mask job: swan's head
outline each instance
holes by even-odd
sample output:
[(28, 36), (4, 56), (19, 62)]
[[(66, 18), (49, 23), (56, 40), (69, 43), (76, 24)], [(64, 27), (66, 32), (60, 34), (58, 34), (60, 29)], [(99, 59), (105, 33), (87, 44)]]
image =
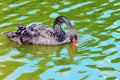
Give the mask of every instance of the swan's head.
[(70, 29), (70, 31), (68, 33), (70, 39), (72, 43), (72, 47), (75, 49), (77, 47), (78, 43), (77, 37), (77, 33), (74, 29)]
[(70, 29), (68, 33), (69, 36), (71, 41), (74, 39), (78, 40), (77, 39), (77, 33), (74, 29)]

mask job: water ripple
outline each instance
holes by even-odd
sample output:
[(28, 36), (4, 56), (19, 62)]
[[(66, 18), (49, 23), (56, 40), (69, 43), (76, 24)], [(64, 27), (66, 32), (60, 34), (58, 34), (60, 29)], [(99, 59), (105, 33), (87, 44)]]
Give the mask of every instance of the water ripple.
[(43, 4), (44, 5), (48, 3), (49, 2), (42, 2), (39, 4)]
[(72, 10), (83, 6), (86, 5), (93, 3), (94, 2), (86, 2), (82, 3), (76, 4), (68, 8), (62, 9), (57, 12), (68, 12)]
[(26, 1), (20, 3), (18, 4), (10, 4), (9, 7), (12, 8), (18, 7), (26, 4), (30, 2), (31, 1), (28, 1), (24, 2)]
[(7, 16), (3, 18), (6, 19), (19, 15), (17, 14), (10, 14)]
[(33, 65), (37, 64), (39, 61), (40, 60), (32, 60), (34, 61), (29, 61), (29, 63), (24, 65), (25, 66), (22, 66), (18, 68), (5, 78), (4, 80), (10, 80), (8, 79), (16, 80), (19, 76), (20, 78), (21, 74), (31, 72), (33, 72), (39, 68)]
[(100, 18), (99, 16), (98, 19), (104, 18), (108, 18), (112, 15), (110, 14), (116, 11), (114, 10), (108, 10), (104, 12), (102, 16), (101, 14)]
[(57, 9), (61, 6), (57, 4), (56, 4), (52, 6), (52, 8)]
[(109, 3), (105, 3), (101, 4), (101, 6), (107, 6), (108, 4)]
[[(44, 80), (53, 79), (58, 80), (62, 80), (60, 79), (65, 80), (73, 80), (74, 78), (78, 80), (81, 78), (80, 73), (79, 75), (78, 70), (80, 70), (79, 65), (78, 67), (74, 65), (70, 65), (66, 66), (57, 66), (50, 69), (49, 69), (42, 74), (40, 76), (41, 79)], [(60, 69), (66, 69), (64, 68), (68, 69), (69, 67), (70, 71), (69, 70), (67, 71), (59, 72)], [(71, 75), (74, 74), (76, 75)], [(59, 74), (59, 75), (58, 76), (58, 74)], [(47, 77), (46, 78), (46, 76), (47, 76)], [(62, 76), (62, 77), (61, 78), (61, 76)], [(70, 78), (70, 76), (71, 76), (71, 77)]]
[(104, 29), (108, 30), (118, 28), (120, 25), (120, 20), (116, 20), (114, 23), (106, 28)]
[(97, 12), (103, 9), (104, 8), (98, 8), (100, 9), (95, 9), (91, 11), (85, 13), (88, 15), (94, 14), (94, 12)]
[(55, 17), (59, 16), (59, 14), (54, 12), (55, 13), (51, 13), (50, 16), (52, 18), (57, 18)]
[(115, 6), (119, 6), (120, 4), (120, 2), (118, 2), (113, 5)]
[(64, 5), (66, 5), (70, 4), (70, 2), (62, 1), (60, 2), (63, 2)]
[(29, 17), (27, 16), (22, 16), (16, 19), (17, 20), (24, 20)]
[(111, 38), (104, 41), (102, 41), (97, 45), (100, 46), (107, 46), (111, 44), (114, 44), (115, 40), (115, 38)]
[(39, 11), (41, 10), (37, 9), (36, 10), (32, 10), (26, 13), (29, 14), (35, 14)]
[(0, 24), (0, 27), (3, 27), (8, 26), (12, 24), (12, 22), (8, 22)]
[(112, 32), (111, 35), (116, 38), (119, 39), (120, 39), (120, 33), (114, 32)]

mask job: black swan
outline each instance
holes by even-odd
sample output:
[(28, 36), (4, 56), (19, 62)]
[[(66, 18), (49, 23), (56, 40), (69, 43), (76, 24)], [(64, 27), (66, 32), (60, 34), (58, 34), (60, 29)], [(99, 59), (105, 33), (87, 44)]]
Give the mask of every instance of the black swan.
[[(25, 26), (21, 24), (18, 25), (18, 30), (15, 32), (5, 32), (4, 34), (11, 40), (17, 43), (22, 44), (26, 44), (41, 45), (57, 45), (62, 44), (69, 43), (73, 41), (75, 42), (75, 39), (77, 42), (77, 34), (75, 30), (73, 28), (69, 20), (64, 16), (61, 16), (57, 17), (54, 21), (53, 30), (50, 28), (46, 26), (35, 24), (30, 25), (32, 26)], [(62, 22), (64, 22), (67, 26), (68, 31), (66, 34), (63, 30), (61, 26)]]

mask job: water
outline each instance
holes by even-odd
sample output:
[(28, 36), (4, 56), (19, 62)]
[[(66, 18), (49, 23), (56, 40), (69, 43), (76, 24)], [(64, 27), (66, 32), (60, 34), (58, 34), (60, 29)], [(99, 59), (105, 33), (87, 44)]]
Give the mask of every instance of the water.
[[(0, 0), (0, 56), (0, 80), (120, 80), (120, 24), (120, 17), (119, 19), (120, 13), (120, 2), (116, 0), (101, 1), (101, 0), (76, 1), (66, 0), (45, 1), (25, 0), (27, 1), (19, 0), (14, 0), (16, 1), (10, 0)], [(8, 39), (3, 33), (3, 32), (10, 31), (14, 31), (17, 29), (17, 25), (19, 24), (23, 24), (27, 25), (35, 23), (40, 24), (47, 25), (51, 27), (51, 29), (53, 24), (54, 18), (55, 18), (60, 15), (63, 15), (68, 17), (78, 34), (79, 38), (78, 45), (77, 49), (73, 49), (71, 44), (68, 44), (56, 46), (44, 46), (24, 45), (20, 45), (13, 42)], [(62, 28), (65, 28), (65, 25), (63, 24)]]

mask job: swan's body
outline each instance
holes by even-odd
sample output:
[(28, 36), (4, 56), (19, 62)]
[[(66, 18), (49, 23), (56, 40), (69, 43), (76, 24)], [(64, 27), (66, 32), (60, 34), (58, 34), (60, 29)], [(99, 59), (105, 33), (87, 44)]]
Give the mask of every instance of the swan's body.
[[(5, 32), (5, 35), (11, 40), (17, 42), (15, 43), (23, 44), (27, 44), (42, 45), (56, 45), (60, 44), (69, 43), (71, 42), (73, 37), (77, 38), (77, 35), (74, 29), (73, 29), (71, 24), (67, 18), (63, 16), (60, 16), (56, 18), (54, 22), (54, 28), (53, 30), (50, 28), (46, 26), (35, 24), (32, 25), (28, 27), (27, 26), (23, 26), (21, 23), (18, 27), (18, 30), (15, 32)], [(67, 26), (69, 31), (67, 32), (69, 33), (65, 33), (61, 27), (62, 22), (64, 22)]]

